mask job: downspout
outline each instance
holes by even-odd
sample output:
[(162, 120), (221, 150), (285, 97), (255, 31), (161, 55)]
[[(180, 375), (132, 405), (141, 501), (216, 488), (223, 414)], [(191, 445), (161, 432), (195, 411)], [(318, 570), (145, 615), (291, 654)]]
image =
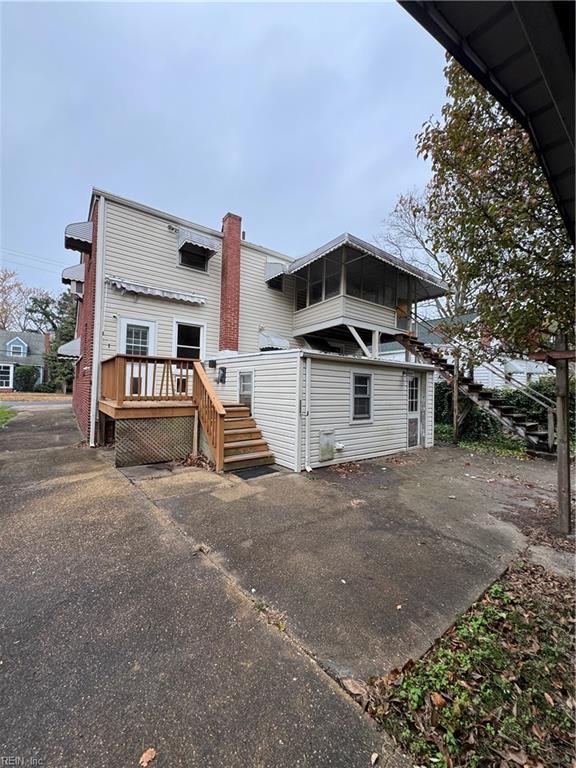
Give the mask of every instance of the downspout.
[(306, 357), (306, 381), (305, 404), (305, 468), (307, 472), (313, 471), (310, 465), (310, 421), (311, 415), (310, 411), (311, 405), (311, 357)]
[(297, 367), (296, 374), (297, 378), (296, 383), (296, 399), (295, 428), (296, 440), (295, 463), (294, 468), (296, 472), (300, 472), (302, 468), (301, 465), (301, 437), (302, 433), (301, 426), (302, 404), (302, 351), (300, 351), (297, 358)]
[(106, 205), (104, 196), (100, 196), (98, 203), (98, 220), (96, 260), (94, 320), (92, 359), (90, 417), (89, 443), (90, 447), (96, 447), (96, 421), (100, 376), (100, 362), (103, 308), (103, 288), (105, 241), (104, 243), (105, 231)]

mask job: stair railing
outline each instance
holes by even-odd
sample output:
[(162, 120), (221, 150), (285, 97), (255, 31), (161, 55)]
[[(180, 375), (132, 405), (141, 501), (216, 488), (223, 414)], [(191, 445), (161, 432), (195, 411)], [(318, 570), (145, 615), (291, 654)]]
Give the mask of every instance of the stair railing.
[(224, 464), (224, 425), (226, 412), (207, 375), (200, 361), (194, 361), (193, 392), (193, 399), (198, 409), (199, 420), (212, 450), (216, 472), (222, 472)]
[[(552, 411), (555, 415), (555, 402), (542, 393), (537, 393), (528, 386), (516, 380), (511, 376), (507, 376), (489, 362), (483, 362), (482, 365), (504, 381), (504, 383), (521, 392), (542, 407)], [(418, 323), (424, 326), (433, 333), (439, 336), (448, 343), (453, 343), (462, 346), (460, 341), (443, 331), (439, 331), (436, 327), (431, 324), (424, 318), (419, 317), (416, 313), (412, 313), (412, 318)]]

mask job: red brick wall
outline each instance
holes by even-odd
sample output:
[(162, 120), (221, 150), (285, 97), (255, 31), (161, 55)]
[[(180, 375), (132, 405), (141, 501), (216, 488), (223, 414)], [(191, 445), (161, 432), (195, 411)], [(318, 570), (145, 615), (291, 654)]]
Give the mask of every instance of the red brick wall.
[(240, 288), (240, 257), (241, 235), (241, 218), (235, 214), (227, 213), (223, 220), (222, 260), (221, 284), (220, 325), (219, 349), (237, 351), (239, 342)]
[(93, 232), (91, 254), (84, 254), (85, 275), (83, 299), (78, 303), (78, 317), (77, 326), (80, 337), (80, 358), (76, 365), (73, 389), (73, 407), (79, 427), (85, 438), (89, 440), (90, 405), (92, 382), (92, 373), (95, 303), (97, 240), (98, 216), (98, 201), (96, 201), (92, 212)]

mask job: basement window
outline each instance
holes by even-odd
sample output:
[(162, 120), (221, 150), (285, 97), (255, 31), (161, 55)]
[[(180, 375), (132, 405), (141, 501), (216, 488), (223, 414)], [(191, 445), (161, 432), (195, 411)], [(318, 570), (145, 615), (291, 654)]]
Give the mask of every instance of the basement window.
[(179, 265), (185, 267), (206, 272), (208, 269), (208, 263), (211, 252), (201, 247), (190, 243), (186, 243), (179, 249)]

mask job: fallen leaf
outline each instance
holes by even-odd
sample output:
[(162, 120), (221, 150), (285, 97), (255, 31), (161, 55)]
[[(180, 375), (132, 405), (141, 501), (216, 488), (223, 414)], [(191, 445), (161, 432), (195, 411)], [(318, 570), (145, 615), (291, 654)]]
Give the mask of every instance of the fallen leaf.
[(370, 762), (372, 767), (373, 766), (376, 765), (379, 759), (379, 754), (375, 752), (373, 753), (372, 753)]
[(402, 609), (402, 604), (398, 604), (397, 606), (396, 604), (396, 609), (398, 610)]
[(355, 680), (351, 678), (346, 678), (341, 681), (342, 685), (348, 693), (349, 693), (353, 696), (357, 696), (364, 697), (367, 695), (367, 689), (365, 685), (361, 682)]
[(431, 694), (431, 699), (433, 703), (436, 707), (442, 707), (446, 705), (446, 701), (444, 697), (439, 693), (438, 692), (434, 692), (432, 693)]
[(546, 736), (545, 732), (541, 729), (539, 727), (536, 723), (534, 723), (531, 728), (532, 732), (538, 739), (543, 740)]
[(149, 748), (144, 751), (139, 760), (139, 764), (142, 768), (146, 768), (150, 762), (154, 760), (157, 754), (155, 748)]
[(545, 692), (544, 695), (544, 697), (549, 705), (553, 707), (555, 706), (555, 704), (554, 700), (551, 695), (547, 692)]

